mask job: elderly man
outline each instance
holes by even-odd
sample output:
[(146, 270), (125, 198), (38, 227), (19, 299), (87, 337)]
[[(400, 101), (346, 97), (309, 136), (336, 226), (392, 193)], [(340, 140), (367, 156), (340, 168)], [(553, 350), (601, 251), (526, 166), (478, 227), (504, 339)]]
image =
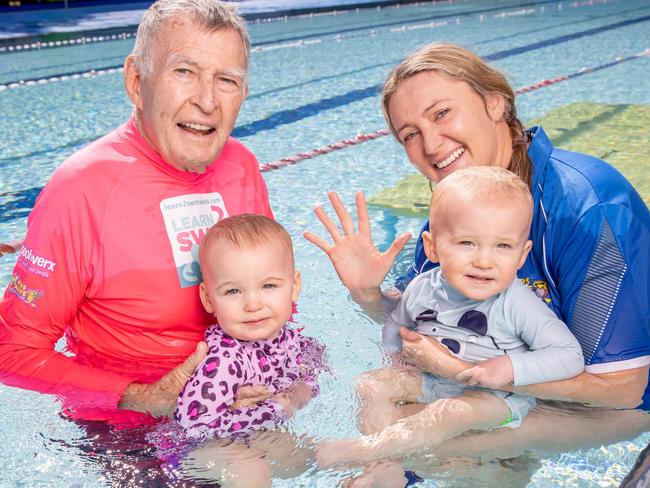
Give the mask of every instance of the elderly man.
[[(117, 129), (74, 154), (57, 169), (39, 197), (29, 219), (27, 234), (9, 285), (0, 304), (0, 375), (5, 383), (47, 392), (75, 393), (75, 398), (90, 398), (91, 404), (108, 410), (120, 408), (161, 415), (170, 413), (181, 388), (205, 353), (204, 330), (210, 319), (201, 305), (197, 286), (201, 279), (195, 250), (206, 229), (225, 216), (246, 212), (271, 216), (266, 187), (253, 154), (230, 136), (247, 91), (247, 73), (250, 44), (244, 22), (233, 7), (215, 0), (159, 0), (147, 10), (139, 27), (133, 53), (125, 60), (125, 88), (135, 108), (132, 118)], [(65, 335), (70, 355), (55, 351), (55, 343)]]

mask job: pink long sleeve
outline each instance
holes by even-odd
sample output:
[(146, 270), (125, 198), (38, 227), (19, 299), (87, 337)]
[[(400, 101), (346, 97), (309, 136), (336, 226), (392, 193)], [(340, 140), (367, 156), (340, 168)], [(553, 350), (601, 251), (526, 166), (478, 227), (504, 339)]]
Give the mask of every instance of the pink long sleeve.
[[(253, 154), (232, 138), (219, 156), (202, 175), (177, 171), (146, 145), (131, 121), (73, 155), (57, 169), (37, 201), (28, 221), (28, 232), (0, 306), (0, 379), (6, 384), (55, 393), (82, 390), (107, 393), (96, 400), (96, 404), (115, 408), (124, 388), (133, 381), (154, 381), (184, 360), (201, 339), (210, 319), (201, 306), (196, 285), (200, 282), (196, 253), (199, 242), (207, 228), (224, 216), (247, 212), (271, 216), (266, 187)], [(54, 351), (55, 344), (65, 333), (69, 355)]]

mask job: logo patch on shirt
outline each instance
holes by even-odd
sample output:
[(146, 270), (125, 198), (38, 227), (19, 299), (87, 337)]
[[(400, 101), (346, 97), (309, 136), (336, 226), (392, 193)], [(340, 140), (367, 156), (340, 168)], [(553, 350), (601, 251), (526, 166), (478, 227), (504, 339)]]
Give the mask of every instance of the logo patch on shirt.
[(17, 296), (22, 301), (35, 308), (36, 308), (36, 301), (41, 298), (45, 293), (41, 290), (29, 288), (20, 278), (18, 275), (15, 274), (11, 277), (7, 292)]
[(171, 246), (180, 284), (182, 288), (198, 285), (202, 280), (198, 260), (198, 245), (209, 228), (229, 215), (222, 197), (218, 192), (184, 195), (161, 200), (160, 207)]
[(540, 298), (546, 303), (551, 303), (550, 292), (549, 294), (548, 284), (543, 280), (531, 280), (531, 278), (527, 277), (520, 280), (533, 291)]
[(55, 272), (56, 262), (53, 261), (38, 255), (30, 248), (23, 245), (20, 249), (17, 260), (17, 262), (29, 272), (33, 274), (47, 278), (49, 278), (51, 272)]

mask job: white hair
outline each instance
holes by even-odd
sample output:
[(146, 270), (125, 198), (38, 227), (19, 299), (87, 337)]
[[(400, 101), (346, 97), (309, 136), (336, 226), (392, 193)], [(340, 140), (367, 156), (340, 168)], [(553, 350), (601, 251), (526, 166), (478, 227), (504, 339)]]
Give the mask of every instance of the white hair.
[(150, 74), (153, 69), (153, 62), (151, 58), (152, 47), (156, 40), (156, 35), (161, 26), (170, 19), (177, 16), (188, 16), (195, 22), (210, 32), (220, 29), (231, 28), (238, 32), (241, 38), (245, 53), (245, 65), (248, 69), (250, 50), (250, 41), (245, 21), (239, 14), (237, 6), (216, 0), (156, 0), (145, 12), (139, 25), (133, 50), (131, 54), (142, 75)]

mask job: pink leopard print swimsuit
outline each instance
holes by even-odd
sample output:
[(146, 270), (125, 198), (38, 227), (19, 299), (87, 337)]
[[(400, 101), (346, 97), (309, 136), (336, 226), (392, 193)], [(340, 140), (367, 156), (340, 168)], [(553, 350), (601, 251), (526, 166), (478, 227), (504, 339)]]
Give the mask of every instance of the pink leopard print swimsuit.
[(301, 380), (311, 386), (313, 395), (318, 394), (317, 374), (323, 365), (323, 346), (314, 339), (302, 336), (286, 325), (275, 339), (256, 341), (240, 341), (223, 332), (216, 323), (206, 330), (206, 340), (209, 349), (206, 357), (180, 393), (174, 417), (190, 437), (229, 437), (235, 434), (249, 434), (256, 430), (272, 428), (286, 419), (286, 415), (279, 403), (270, 399), (242, 409), (231, 409), (230, 405), (235, 401), (240, 386), (265, 384), (272, 394), (288, 389), (294, 382)]

